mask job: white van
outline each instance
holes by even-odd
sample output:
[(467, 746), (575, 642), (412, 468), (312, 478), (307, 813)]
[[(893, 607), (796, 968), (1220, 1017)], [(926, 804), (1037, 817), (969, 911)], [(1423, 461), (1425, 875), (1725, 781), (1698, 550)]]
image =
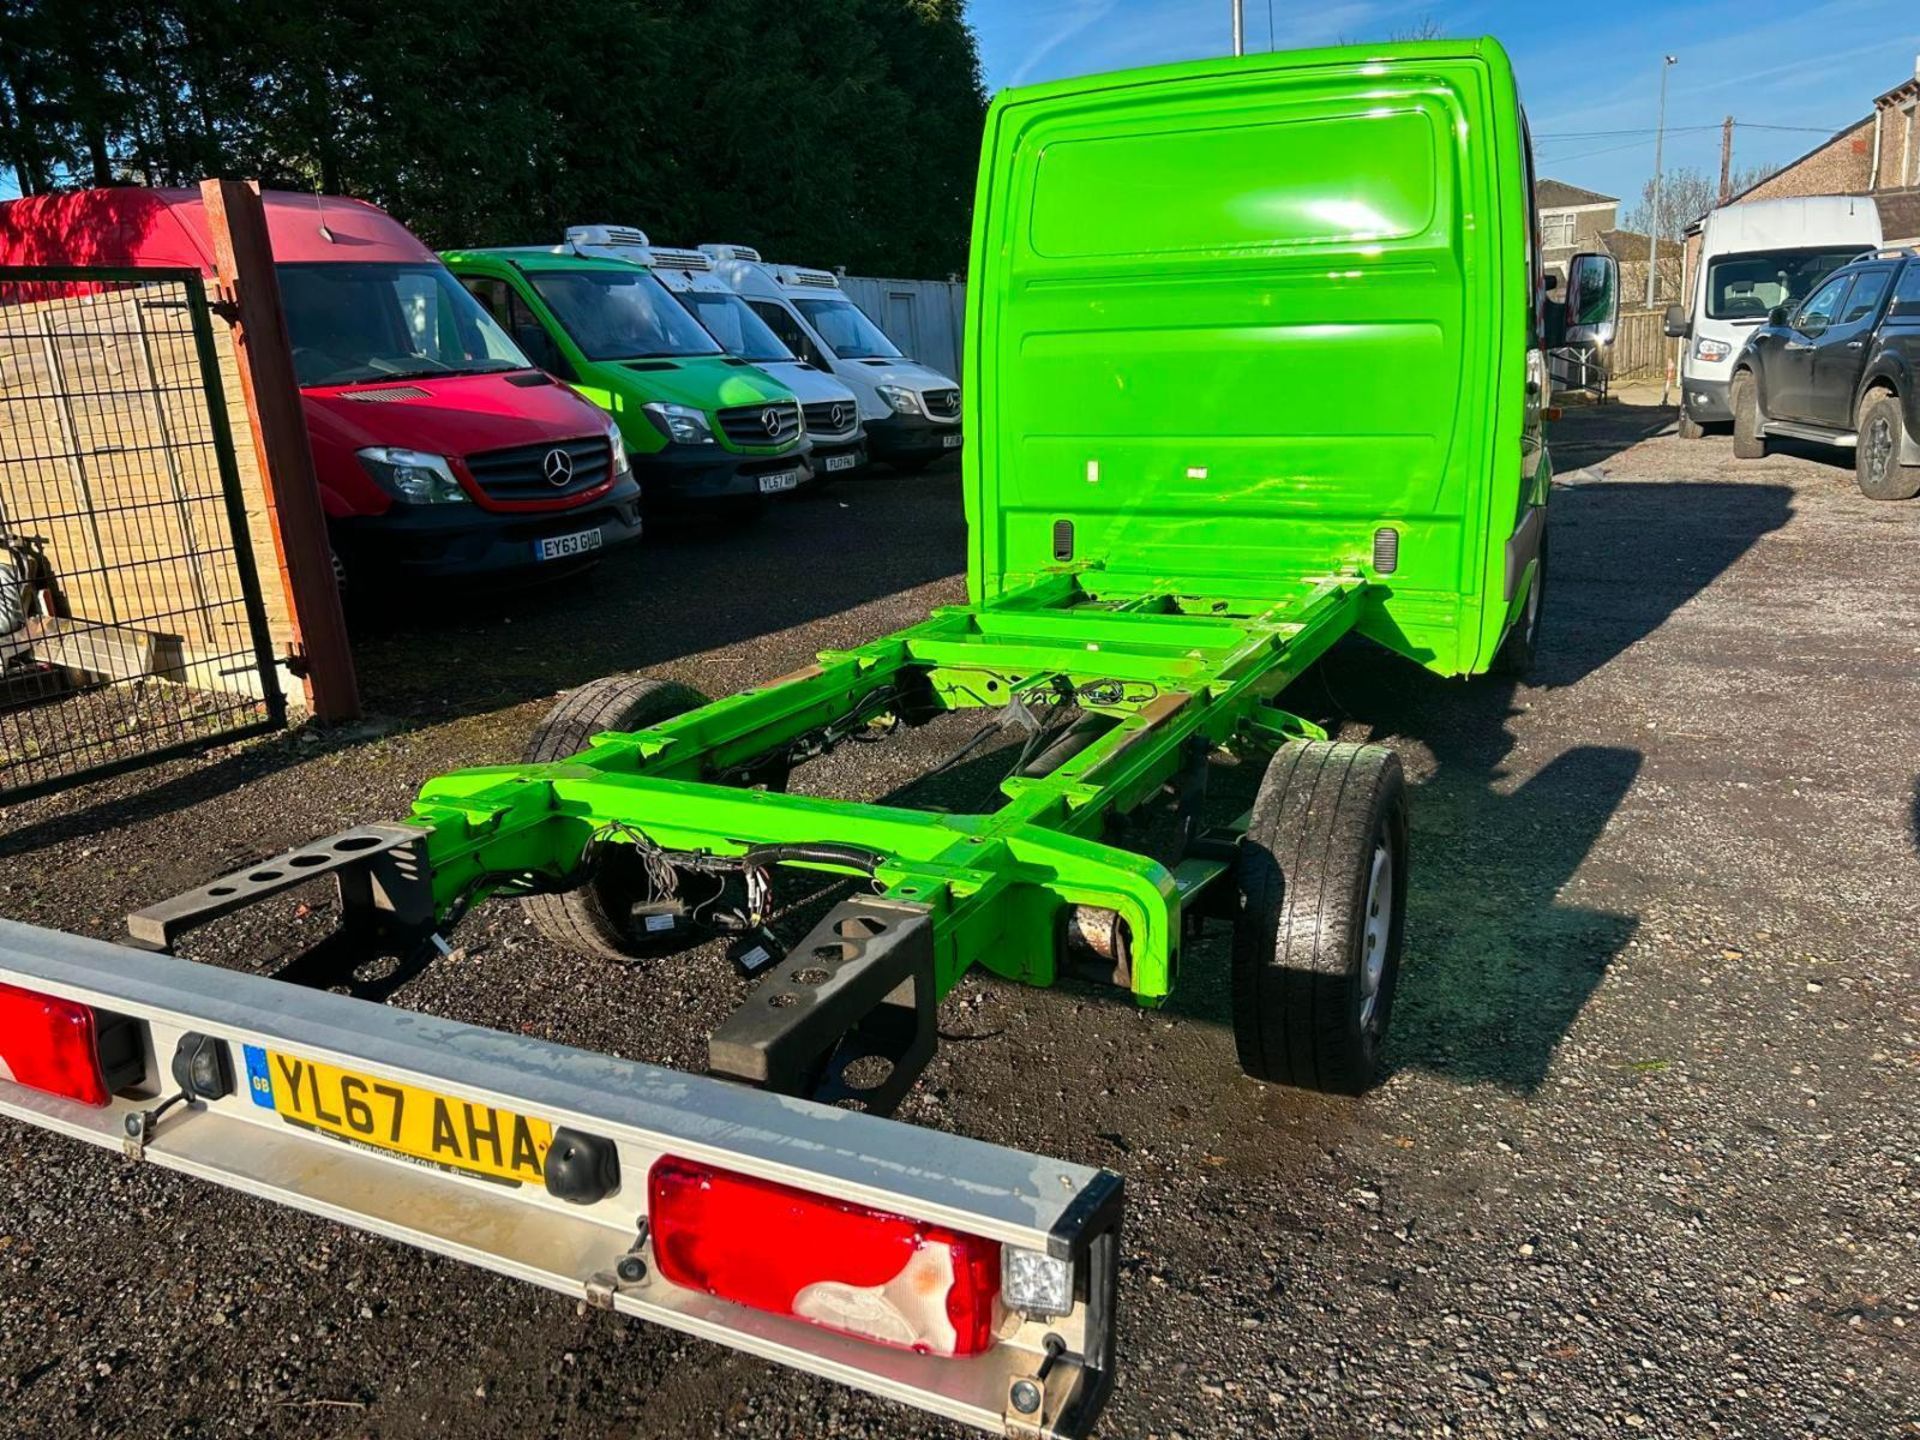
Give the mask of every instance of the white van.
[(713, 274), (713, 260), (700, 250), (654, 246), (645, 232), (633, 227), (613, 225), (569, 226), (565, 241), (578, 253), (645, 265), (731, 356), (747, 361), (788, 388), (801, 403), (814, 471), (820, 480), (858, 470), (867, 463), (866, 439), (857, 396), (847, 385), (796, 355), (733, 290)]
[(1697, 439), (1705, 424), (1732, 423), (1728, 394), (1733, 362), (1751, 333), (1775, 308), (1797, 304), (1834, 269), (1882, 243), (1878, 208), (1870, 197), (1820, 195), (1734, 204), (1710, 211), (1702, 223), (1701, 245), (1688, 305), (1669, 305), (1664, 324), (1667, 336), (1688, 339), (1681, 366), (1680, 435)]
[(805, 360), (829, 370), (858, 395), (871, 456), (907, 471), (917, 470), (962, 447), (960, 391), (956, 381), (905, 356), (885, 333), (843, 294), (832, 271), (764, 263), (756, 250), (744, 246), (707, 244), (699, 247), (713, 262), (713, 273), (743, 298), (780, 339)]

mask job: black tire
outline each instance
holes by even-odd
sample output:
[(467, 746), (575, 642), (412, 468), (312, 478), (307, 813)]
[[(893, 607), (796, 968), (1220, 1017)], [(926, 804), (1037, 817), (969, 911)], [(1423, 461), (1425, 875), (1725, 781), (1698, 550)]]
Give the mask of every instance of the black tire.
[(1759, 408), (1757, 387), (1751, 372), (1741, 371), (1732, 378), (1729, 399), (1733, 414), (1733, 453), (1737, 459), (1760, 459), (1766, 456), (1766, 440), (1761, 431), (1762, 419)]
[(1689, 440), (1701, 439), (1705, 433), (1704, 427), (1689, 414), (1683, 402), (1679, 409), (1676, 427), (1678, 438)]
[(1549, 576), (1549, 535), (1543, 532), (1536, 570), (1519, 619), (1511, 626), (1503, 639), (1490, 668), (1490, 674), (1524, 681), (1530, 677), (1537, 658)]
[[(1404, 933), (1408, 819), (1406, 788), (1397, 755), (1383, 747), (1324, 742), (1291, 742), (1274, 755), (1258, 793), (1240, 855), (1240, 906), (1232, 941), (1232, 1006), (1240, 1067), (1253, 1078), (1329, 1093), (1359, 1095), (1375, 1080), (1397, 981)], [(1374, 912), (1382, 898), (1390, 908), (1383, 921)]]
[(1874, 391), (1865, 398), (1860, 409), (1856, 448), (1856, 483), (1866, 497), (1881, 501), (1902, 501), (1920, 495), (1920, 467), (1900, 463), (1907, 439), (1901, 400), (1888, 391)]
[[(608, 845), (598, 871), (589, 883), (567, 892), (526, 896), (521, 903), (533, 927), (548, 941), (583, 954), (623, 962), (657, 950), (631, 922), (631, 906), (644, 895), (644, 875), (628, 845)], [(564, 759), (581, 751), (595, 735), (605, 732), (644, 729), (708, 703), (698, 691), (677, 682), (630, 676), (614, 676), (595, 681), (565, 695), (534, 732), (523, 759), (532, 764)]]

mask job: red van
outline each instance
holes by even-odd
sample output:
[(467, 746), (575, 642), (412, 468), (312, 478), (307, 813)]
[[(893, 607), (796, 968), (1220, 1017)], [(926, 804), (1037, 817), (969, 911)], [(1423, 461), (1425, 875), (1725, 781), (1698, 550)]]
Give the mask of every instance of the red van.
[[(349, 198), (269, 191), (263, 197), (314, 464), (336, 554), (347, 575), (422, 578), (501, 571), (573, 559), (640, 536), (639, 494), (618, 430), (604, 412), (538, 369), (424, 245), (380, 208)], [(215, 261), (199, 194), (196, 190), (116, 188), (28, 198), (0, 204), (0, 265), (189, 266), (211, 276)]]

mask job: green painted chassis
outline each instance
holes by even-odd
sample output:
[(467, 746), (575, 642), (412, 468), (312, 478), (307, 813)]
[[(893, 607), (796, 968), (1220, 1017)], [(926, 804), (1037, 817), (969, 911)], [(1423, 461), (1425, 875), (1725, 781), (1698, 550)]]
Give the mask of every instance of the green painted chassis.
[[(1184, 908), (1231, 867), (1214, 851), (1168, 864), (1102, 841), (1108, 816), (1132, 812), (1177, 778), (1198, 746), (1272, 746), (1321, 731), (1273, 705), (1273, 698), (1357, 622), (1367, 582), (1354, 575), (1304, 581), (1282, 594), (1187, 594), (1099, 568), (1054, 573), (983, 606), (940, 607), (924, 622), (858, 648), (821, 653), (817, 665), (636, 732), (603, 734), (567, 761), (461, 770), (428, 782), (415, 807), (440, 915), (513, 885), (504, 877), (532, 872), (556, 882), (578, 873), (595, 836), (619, 841), (626, 826), (666, 850), (741, 855), (751, 846), (822, 841), (859, 846), (885, 857), (873, 878), (883, 896), (927, 908), (933, 921), (936, 992), (943, 997), (972, 965), (1037, 986), (1054, 981), (1066, 907), (1089, 906), (1118, 912), (1130, 929), (1132, 992), (1143, 1005), (1164, 1001), (1174, 980)], [(873, 696), (914, 686), (939, 710), (995, 708), (1062, 680), (1077, 689), (1079, 707), (1118, 722), (1045, 776), (1004, 780), (1005, 803), (989, 814), (950, 814), (757, 790), (721, 780), (831, 723), (858, 722)]]

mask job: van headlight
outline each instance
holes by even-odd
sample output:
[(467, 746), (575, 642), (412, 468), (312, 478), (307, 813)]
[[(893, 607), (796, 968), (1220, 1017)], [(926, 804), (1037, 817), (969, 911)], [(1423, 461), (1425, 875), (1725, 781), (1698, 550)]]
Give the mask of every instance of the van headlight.
[(907, 388), (889, 385), (878, 385), (875, 390), (890, 406), (897, 414), (912, 415), (920, 413), (919, 403), (913, 391)]
[(617, 423), (609, 421), (607, 431), (611, 449), (613, 472), (616, 476), (628, 472), (631, 468), (623, 437)]
[(1717, 339), (1702, 338), (1697, 341), (1694, 354), (1696, 359), (1712, 363), (1726, 360), (1732, 353), (1733, 347), (1729, 342)]
[(689, 444), (713, 443), (713, 435), (705, 413), (697, 408), (664, 402), (650, 402), (641, 407), (644, 412), (670, 441)]
[(392, 447), (367, 447), (356, 452), (362, 464), (378, 485), (399, 500), (416, 504), (465, 503), (470, 499), (453, 474), (446, 456)]

